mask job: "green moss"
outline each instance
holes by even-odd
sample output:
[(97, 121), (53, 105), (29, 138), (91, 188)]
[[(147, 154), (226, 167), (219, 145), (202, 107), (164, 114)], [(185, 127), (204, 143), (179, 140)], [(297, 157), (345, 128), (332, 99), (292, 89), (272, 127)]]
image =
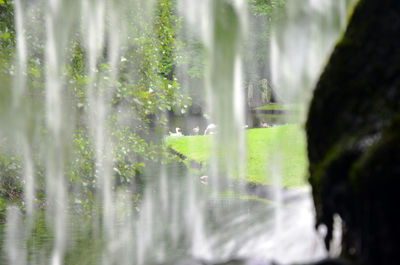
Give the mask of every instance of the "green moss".
[(316, 206), (318, 223), (323, 223), (328, 226), (327, 245), (332, 234), (333, 216), (339, 213), (345, 224), (344, 234), (343, 255), (351, 258), (362, 264), (399, 264), (400, 260), (397, 253), (392, 246), (398, 244), (400, 218), (395, 217), (396, 210), (391, 206), (397, 198), (400, 170), (400, 128), (398, 120), (400, 108), (400, 80), (398, 76), (400, 69), (400, 54), (398, 49), (400, 26), (400, 2), (392, 1), (361, 0), (354, 10), (353, 16), (343, 37), (336, 47), (315, 89), (306, 126), (310, 167), (310, 182), (313, 188), (314, 201)]

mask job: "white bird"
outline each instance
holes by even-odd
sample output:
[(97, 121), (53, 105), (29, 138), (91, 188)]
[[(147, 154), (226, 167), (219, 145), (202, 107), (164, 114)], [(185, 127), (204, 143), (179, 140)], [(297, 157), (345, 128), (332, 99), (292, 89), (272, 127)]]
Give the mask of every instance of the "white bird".
[(216, 125), (212, 123), (208, 125), (204, 133), (204, 135), (209, 134), (215, 134), (217, 130), (217, 125)]
[(199, 126), (197, 126), (192, 129), (194, 134), (194, 135), (198, 135), (200, 130)]
[(207, 185), (208, 183), (208, 176), (204, 175), (200, 177), (200, 179), (201, 183)]
[(172, 136), (183, 136), (183, 135), (180, 128), (176, 128), (176, 132), (174, 133), (170, 131), (169, 130), (169, 135)]

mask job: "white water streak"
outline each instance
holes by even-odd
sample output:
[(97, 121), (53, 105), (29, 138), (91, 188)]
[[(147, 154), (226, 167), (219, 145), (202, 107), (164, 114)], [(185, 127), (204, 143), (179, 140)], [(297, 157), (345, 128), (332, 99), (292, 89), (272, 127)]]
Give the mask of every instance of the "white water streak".
[(16, 84), (14, 93), (15, 93), (13, 100), (13, 105), (15, 106), (20, 103), (21, 96), (25, 93), (26, 87), (26, 81), (27, 59), (27, 51), (25, 35), (24, 28), (24, 13), (22, 5), (20, 0), (15, 0), (15, 18), (16, 34), (17, 62), (17, 73)]
[[(114, 198), (112, 190), (112, 162), (113, 150), (110, 141), (110, 137), (107, 132), (106, 122), (109, 112), (108, 106), (110, 101), (106, 90), (103, 90), (100, 79), (104, 77), (104, 73), (100, 73), (97, 68), (97, 64), (104, 48), (105, 40), (105, 27), (106, 11), (105, 13), (106, 2), (102, 0), (94, 2), (88, 0), (82, 1), (83, 19), (83, 30), (82, 35), (86, 37), (86, 45), (88, 53), (89, 75), (89, 81), (87, 87), (87, 97), (89, 104), (89, 111), (88, 115), (91, 132), (95, 141), (96, 158), (95, 167), (95, 176), (99, 183), (101, 192), (101, 203), (103, 207), (102, 213), (103, 217), (103, 230), (107, 239), (112, 241), (115, 234), (115, 211)], [(117, 34), (112, 34), (111, 47), (115, 49), (110, 53), (109, 58), (112, 69), (112, 78), (116, 76), (117, 72), (117, 64), (119, 39)], [(112, 24), (116, 22), (114, 11), (110, 10)]]
[[(287, 17), (284, 25), (274, 32), (271, 44), (271, 57), (272, 61), (271, 65), (272, 77), (274, 87), (278, 88), (277, 94), (278, 98), (284, 102), (300, 102), (307, 105), (311, 97), (313, 89), (322, 70), (335, 44), (335, 42), (343, 30), (346, 23), (347, 17), (346, 0), (339, 0), (335, 1), (329, 0), (316, 0), (292, 1), (287, 2)], [(339, 15), (339, 24), (335, 23)], [(301, 121), (304, 121), (304, 113)]]
[[(345, 0), (311, 0), (299, 1), (293, 0), (287, 2), (286, 13), (287, 17), (282, 26), (275, 30), (271, 43), (271, 66), (273, 85), (278, 99), (283, 102), (296, 103), (300, 105), (300, 124), (304, 123), (308, 106), (313, 90), (334, 46), (336, 41), (343, 30), (347, 19)], [(291, 231), (294, 239), (308, 250), (307, 254), (309, 258), (321, 257), (320, 247), (315, 247), (315, 254), (313, 245), (318, 246), (322, 245), (322, 240), (313, 228), (313, 220), (304, 214), (303, 218), (309, 219), (308, 224), (299, 229), (308, 233), (309, 242), (302, 244), (301, 240), (307, 234), (297, 230)], [(282, 195), (279, 188), (276, 199), (278, 203), (275, 220), (275, 232), (278, 250), (277, 260), (284, 262), (293, 262), (293, 257), (284, 254), (287, 250), (282, 238), (286, 238), (282, 211)], [(297, 256), (299, 260), (305, 257), (304, 253), (296, 251), (292, 253)], [(280, 177), (274, 177), (276, 184), (281, 186)], [(273, 175), (281, 174), (281, 169)], [(298, 246), (297, 250), (305, 250)], [(336, 23), (338, 18), (340, 24)], [(327, 254), (322, 252), (322, 256)]]
[[(20, 107), (23, 107), (20, 105), (26, 94), (26, 77), (28, 53), (26, 43), (24, 21), (24, 10), (20, 0), (15, 0), (15, 17), (17, 50), (17, 65), (18, 69), (14, 87), (13, 106), (16, 110), (14, 111), (21, 111)], [(34, 180), (34, 169), (31, 150), (26, 134), (27, 134), (25, 124), (23, 124), (21, 130), (18, 134), (18, 142), (22, 143), (23, 160), (24, 190), (26, 208), (28, 216), (32, 216), (34, 209), (34, 189), (35, 185)]]
[(25, 236), (23, 227), (22, 214), (19, 209), (15, 206), (8, 207), (7, 217), (8, 216), (7, 224), (6, 243), (6, 247), (5, 251), (7, 255), (8, 259), (8, 265), (23, 265), (27, 264), (27, 256), (26, 247), (24, 247), (25, 241)]
[(24, 198), (26, 207), (27, 215), (29, 219), (34, 216), (35, 202), (35, 187), (34, 166), (32, 156), (32, 150), (27, 138), (28, 137), (21, 136), (21, 139), (23, 147), (23, 157), (24, 177), (25, 181), (24, 186)]
[(234, 71), (234, 81), (233, 106), (233, 110), (236, 127), (238, 134), (237, 138), (238, 152), (238, 161), (236, 161), (238, 168), (238, 176), (242, 178), (245, 176), (246, 162), (246, 149), (245, 128), (244, 130), (245, 122), (245, 112), (243, 86), (244, 82), (243, 78), (243, 74), (242, 61), (239, 54), (235, 60)]
[[(66, 240), (67, 230), (66, 225), (67, 221), (66, 210), (66, 204), (67, 200), (64, 176), (64, 164), (62, 131), (63, 111), (62, 89), (63, 85), (63, 79), (61, 75), (61, 64), (60, 59), (63, 53), (60, 49), (60, 45), (57, 45), (57, 41), (60, 36), (58, 21), (60, 14), (60, 9), (61, 1), (54, 0), (49, 7), (49, 11), (46, 18), (46, 28), (47, 36), (45, 49), (46, 73), (46, 124), (49, 131), (49, 147), (46, 170), (46, 193), (50, 208), (49, 217), (50, 221), (54, 227), (55, 239), (52, 255), (51, 265), (62, 265), (66, 246)], [(67, 30), (62, 33), (68, 34)]]

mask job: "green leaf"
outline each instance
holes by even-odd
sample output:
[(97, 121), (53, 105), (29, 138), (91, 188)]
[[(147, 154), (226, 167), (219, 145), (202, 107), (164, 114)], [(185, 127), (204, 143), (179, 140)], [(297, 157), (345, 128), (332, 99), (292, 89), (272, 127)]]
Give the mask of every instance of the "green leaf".
[(10, 37), (10, 33), (8, 32), (6, 32), (1, 35), (0, 36), (1, 38), (5, 39), (9, 39)]

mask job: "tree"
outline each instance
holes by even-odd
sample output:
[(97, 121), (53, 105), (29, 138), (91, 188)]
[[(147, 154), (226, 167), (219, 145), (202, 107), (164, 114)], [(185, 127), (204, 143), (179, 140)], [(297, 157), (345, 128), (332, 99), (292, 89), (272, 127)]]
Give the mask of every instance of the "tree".
[[(95, 66), (93, 85), (94, 93), (99, 95), (105, 91), (111, 91), (109, 98), (106, 102), (108, 111), (105, 120), (105, 129), (110, 138), (113, 161), (112, 167), (115, 187), (129, 184), (137, 178), (149, 161), (163, 160), (166, 156), (162, 140), (167, 122), (168, 111), (186, 109), (190, 104), (190, 100), (184, 93), (180, 93), (180, 85), (175, 73), (178, 46), (176, 35), (180, 27), (181, 20), (175, 13), (173, 0), (159, 0), (150, 14), (146, 9), (145, 1), (134, 1), (131, 6), (119, 8), (113, 1), (109, 3), (122, 16), (126, 16), (124, 27), (126, 31), (122, 32), (112, 24), (112, 13), (105, 13), (105, 44)], [(85, 42), (86, 32), (80, 32), (78, 26), (72, 30), (66, 48), (66, 60), (62, 64), (62, 70), (65, 100), (63, 108), (75, 117), (71, 119), (72, 144), (67, 149), (70, 153), (64, 173), (68, 177), (70, 189), (80, 191), (75, 194), (83, 206), (90, 210), (98, 184), (96, 169), (95, 137), (91, 132), (89, 121), (90, 109), (88, 90), (89, 75), (88, 52)], [(29, 96), (26, 100), (30, 106), (44, 105), (45, 99), (44, 85), (46, 73), (45, 56), (46, 38), (34, 35), (47, 29), (37, 27), (46, 9), (32, 5), (23, 7), (35, 15), (28, 18), (32, 20), (24, 33), (29, 41), (26, 78)], [(13, 6), (11, 1), (1, 0), (0, 5), (0, 43), (1, 47), (0, 60), (0, 68), (9, 82), (6, 86), (2, 83), (0, 95), (9, 94), (8, 102), (11, 94), (15, 48), (15, 35)], [(114, 79), (109, 58), (112, 40), (115, 37), (128, 37), (119, 44), (118, 72)], [(32, 121), (36, 131), (40, 131), (40, 138), (45, 140), (47, 133), (44, 109), (32, 108), (33, 116), (41, 118)], [(12, 178), (23, 175), (21, 170), (3, 170)], [(1, 157), (0, 168), (7, 167), (11, 158), (5, 154)], [(17, 152), (13, 164), (22, 169), (21, 154)], [(36, 168), (44, 168), (46, 163), (39, 156), (35, 163)], [(34, 153), (40, 153), (41, 143), (33, 141)], [(10, 106), (1, 104), (5, 110), (2, 114), (7, 113)], [(12, 185), (20, 188), (21, 180)], [(41, 171), (38, 177), (44, 179), (44, 172)], [(0, 146), (0, 150), (5, 150), (6, 144)], [(2, 199), (0, 207), (5, 208)], [(35, 27), (35, 31), (29, 30)]]
[(273, 28), (284, 16), (285, 0), (249, 0), (249, 28), (245, 42), (245, 60), (244, 65), (247, 86), (251, 85), (262, 92), (265, 92), (262, 83), (262, 79), (270, 80), (270, 68), (269, 64), (270, 60), (270, 47), (271, 33)]

